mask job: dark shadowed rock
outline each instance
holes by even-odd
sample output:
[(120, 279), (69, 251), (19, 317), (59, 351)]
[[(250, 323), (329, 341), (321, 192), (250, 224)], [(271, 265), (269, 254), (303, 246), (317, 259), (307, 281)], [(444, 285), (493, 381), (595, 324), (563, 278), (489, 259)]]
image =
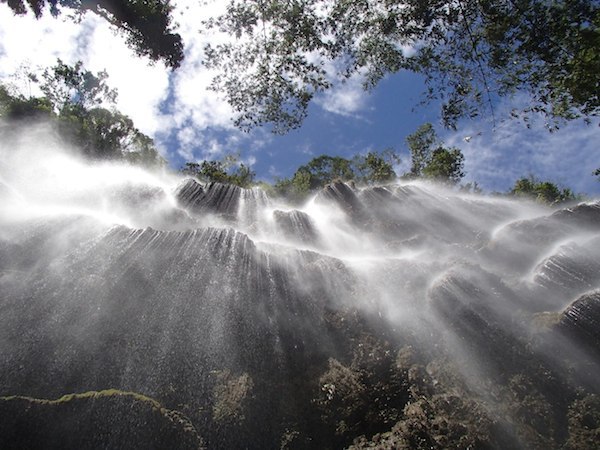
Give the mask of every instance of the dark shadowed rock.
[(600, 238), (595, 238), (579, 244), (572, 242), (559, 247), (556, 252), (539, 264), (535, 271), (534, 283), (542, 289), (545, 295), (538, 295), (546, 300), (548, 306), (564, 307), (564, 298), (572, 298), (600, 286)]
[(275, 210), (273, 213), (273, 217), (277, 226), (284, 236), (292, 241), (315, 246), (318, 244), (319, 239), (318, 234), (311, 219), (307, 214), (297, 210), (285, 211)]
[(485, 365), (492, 374), (499, 375), (506, 371), (511, 371), (523, 364), (527, 356), (524, 347), (515, 334), (515, 330), (507, 328), (504, 324), (508, 316), (514, 321), (519, 299), (503, 281), (493, 274), (485, 272), (479, 267), (468, 266), (458, 270), (454, 269), (439, 279), (429, 290), (428, 294), (431, 306), (444, 325), (461, 343), (463, 349), (480, 359), (485, 361)]
[(554, 213), (550, 218), (561, 222), (584, 229), (588, 229), (596, 231), (600, 231), (600, 202), (594, 203), (582, 203), (576, 206), (562, 209)]
[(192, 179), (188, 179), (179, 186), (175, 191), (175, 195), (180, 205), (184, 208), (196, 213), (208, 212), (218, 214), (230, 219), (235, 219), (237, 216), (242, 188), (232, 185), (213, 182), (209, 183), (204, 186)]
[[(3, 394), (22, 394), (34, 397), (57, 396), (64, 392), (84, 391), (109, 386), (124, 390), (147, 393), (164, 404), (175, 406), (192, 419), (210, 445), (220, 448), (244, 448), (249, 440), (264, 449), (277, 439), (283, 425), (279, 416), (304, 398), (294, 396), (294, 388), (286, 380), (290, 372), (301, 371), (307, 362), (316, 364), (336, 349), (323, 321), (324, 309), (338, 296), (350, 299), (354, 280), (341, 261), (311, 252), (293, 252), (283, 255), (268, 255), (257, 249), (248, 236), (228, 228), (206, 228), (183, 232), (167, 232), (150, 229), (136, 230), (117, 225), (89, 240), (83, 235), (71, 235), (68, 254), (46, 251), (57, 231), (47, 230), (37, 241), (25, 240), (18, 251), (39, 262), (43, 251), (46, 264), (29, 268), (30, 274), (18, 273), (16, 278), (0, 277), (3, 299), (0, 320), (0, 384)], [(246, 373), (253, 381), (253, 396), (245, 416), (250, 418), (243, 431), (233, 432), (233, 425), (215, 424), (211, 406), (214, 402), (215, 371), (229, 370), (238, 378)], [(273, 414), (263, 415), (265, 404)]]
[(316, 201), (324, 202), (326, 203), (330, 202), (334, 203), (350, 217), (355, 221), (361, 222), (365, 219), (363, 207), (353, 188), (347, 184), (339, 181), (336, 181), (327, 185), (317, 194)]
[(264, 191), (258, 188), (245, 189), (234, 185), (213, 182), (203, 185), (192, 179), (188, 179), (178, 186), (175, 192), (175, 196), (180, 206), (193, 213), (200, 214), (213, 214), (231, 221), (236, 221), (238, 225), (247, 226), (251, 225), (256, 221), (261, 208), (269, 204), (270, 200)]
[[(588, 369), (597, 366), (570, 364), (581, 352), (562, 353), (556, 349), (598, 348), (598, 296), (596, 290), (572, 304), (547, 330), (532, 336), (530, 324), (540, 310), (556, 318), (559, 309), (545, 306), (597, 288), (600, 247), (593, 204), (559, 212), (501, 199), (466, 195), (425, 185), (356, 188), (344, 183), (331, 183), (302, 211), (274, 211), (263, 191), (187, 180), (174, 191), (181, 209), (173, 206), (170, 195), (162, 196), (163, 185), (122, 193), (98, 192), (111, 208), (101, 216), (33, 204), (24, 215), (6, 207), (0, 217), (0, 394), (54, 399), (66, 392), (98, 391), (109, 386), (122, 391), (142, 392), (160, 403), (130, 393), (91, 393), (51, 401), (20, 397), (3, 398), (0, 410), (0, 446), (36, 447), (41, 440), (47, 447), (86, 448), (178, 448), (198, 444), (200, 434), (208, 448), (345, 448), (357, 438), (356, 445), (390, 448), (563, 448), (569, 436), (568, 410), (577, 396), (597, 393)], [(145, 215), (165, 203), (186, 218), (180, 227), (157, 227)], [(115, 214), (117, 206), (144, 224), (139, 227)], [(568, 339), (553, 327), (557, 324), (574, 339)], [(576, 425), (588, 426), (586, 417)], [(534, 300), (545, 308), (533, 308)]]
[(67, 395), (57, 400), (48, 400), (25, 397), (0, 397), (0, 448), (7, 450), (24, 450), (48, 449), (75, 450), (117, 448), (159, 450), (164, 449), (197, 450), (205, 448), (203, 442), (191, 422), (179, 412), (167, 409), (154, 400), (138, 394), (113, 390)]
[(591, 204), (581, 204), (573, 208), (566, 208), (547, 215), (528, 220), (515, 221), (502, 228), (484, 250), (484, 254), (497, 265), (501, 266), (503, 270), (518, 272), (532, 270), (541, 257), (553, 248), (557, 243), (566, 239), (593, 233), (600, 231), (600, 207), (598, 203)]
[(600, 291), (596, 291), (583, 295), (576, 300), (564, 310), (560, 319), (559, 328), (562, 332), (575, 339), (582, 345), (596, 354), (600, 356)]

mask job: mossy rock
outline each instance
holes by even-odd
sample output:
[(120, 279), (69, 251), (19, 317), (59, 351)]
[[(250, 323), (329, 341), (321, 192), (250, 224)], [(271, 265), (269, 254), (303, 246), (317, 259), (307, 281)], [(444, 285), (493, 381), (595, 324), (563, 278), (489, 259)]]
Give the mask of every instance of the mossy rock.
[(139, 394), (113, 390), (66, 395), (56, 400), (50, 400), (16, 396), (8, 397), (0, 397), (0, 449), (76, 449), (80, 450), (106, 448), (147, 449), (204, 449), (202, 440), (189, 420), (178, 412), (164, 408), (156, 401)]

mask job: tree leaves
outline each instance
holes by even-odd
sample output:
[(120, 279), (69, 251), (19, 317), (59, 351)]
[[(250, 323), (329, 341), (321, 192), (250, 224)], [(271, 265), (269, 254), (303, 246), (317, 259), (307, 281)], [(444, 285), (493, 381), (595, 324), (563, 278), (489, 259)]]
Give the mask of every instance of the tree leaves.
[(518, 197), (527, 197), (537, 201), (537, 202), (549, 205), (554, 205), (579, 199), (569, 188), (560, 188), (552, 182), (539, 180), (533, 176), (529, 176), (518, 179), (509, 193)]
[[(330, 1), (304, 0), (230, 0), (225, 14), (203, 23), (207, 32), (217, 27), (235, 38), (225, 44), (206, 48), (206, 65), (219, 71), (212, 88), (223, 93), (239, 115), (235, 124), (246, 130), (258, 125), (271, 124), (275, 133), (284, 133), (301, 125), (309, 103), (316, 94), (332, 87), (336, 81), (358, 74), (363, 76), (365, 89), (373, 88), (385, 76), (404, 69), (423, 74), (428, 88), (425, 99), (441, 101), (441, 115), (444, 125), (453, 128), (461, 117), (474, 117), (486, 110), (493, 118), (498, 98), (526, 91), (531, 97), (531, 104), (517, 115), (544, 114), (553, 128), (562, 121), (582, 116), (594, 116), (600, 113), (600, 8), (597, 1), (581, 0), (563, 0), (552, 2), (541, 0), (467, 0), (459, 2), (407, 0), (334, 0)], [(326, 63), (337, 70), (334, 74), (324, 71)]]
[[(81, 60), (73, 66), (69, 66), (58, 59), (56, 65), (51, 68), (45, 69), (42, 75), (43, 82), (40, 82), (40, 87), (45, 96), (51, 103), (55, 111), (59, 112), (64, 108), (77, 106), (85, 109), (97, 106), (103, 103), (114, 105), (117, 95), (117, 91), (108, 87), (106, 83), (108, 75), (104, 70), (95, 75), (89, 71), (83, 69)], [(35, 74), (29, 74), (31, 81), (39, 82)]]
[(95, 74), (84, 69), (80, 61), (73, 66), (66, 65), (59, 59), (56, 65), (44, 71), (41, 78), (32, 73), (28, 74), (29, 80), (39, 85), (40, 90), (44, 93), (44, 97), (26, 97), (21, 94), (12, 94), (0, 83), (0, 117), (24, 127), (43, 119), (56, 129), (63, 140), (78, 149), (83, 155), (95, 159), (119, 159), (148, 166), (161, 166), (165, 161), (160, 157), (152, 139), (139, 131), (131, 119), (114, 108), (117, 92), (106, 85), (107, 73), (103, 72)]
[[(26, 0), (27, 5), (31, 7), (36, 18), (41, 17), (44, 9), (47, 5), (52, 15), (56, 16), (65, 8), (74, 9), (79, 17), (87, 11), (92, 11), (105, 19), (118, 30), (125, 34), (128, 45), (140, 56), (147, 56), (153, 61), (161, 60), (169, 67), (175, 69), (179, 67), (184, 57), (182, 40), (180, 35), (172, 31), (171, 16), (173, 8), (168, 0), (124, 0), (120, 1), (104, 0)], [(22, 15), (27, 13), (27, 8), (24, 0), (0, 0), (11, 8), (15, 14)]]
[(425, 123), (418, 128), (413, 134), (409, 135), (406, 139), (411, 155), (412, 163), (410, 172), (406, 174), (407, 178), (413, 178), (424, 177), (439, 182), (453, 184), (458, 183), (464, 176), (463, 168), (464, 166), (464, 157), (459, 148), (446, 148), (438, 138), (431, 123)]

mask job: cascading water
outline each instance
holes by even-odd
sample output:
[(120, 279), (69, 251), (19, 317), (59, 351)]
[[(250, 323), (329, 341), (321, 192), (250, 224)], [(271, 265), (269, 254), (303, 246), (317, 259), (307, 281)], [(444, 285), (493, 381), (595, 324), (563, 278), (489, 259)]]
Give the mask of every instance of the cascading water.
[[(205, 183), (113, 164), (87, 163), (57, 151), (3, 151), (0, 172), (0, 372), (0, 441), (4, 446), (43, 439), (34, 433), (24, 437), (16, 431), (40, 426), (68, 433), (43, 412), (63, 403), (82, 402), (82, 415), (69, 416), (73, 433), (82, 428), (93, 434), (100, 416), (109, 422), (108, 433), (124, 433), (131, 424), (110, 407), (111, 389), (132, 401), (169, 408), (170, 447), (249, 448), (337, 448), (350, 445), (389, 448), (584, 448), (600, 414), (597, 376), (600, 359), (600, 203), (592, 201), (556, 211), (532, 203), (467, 194), (419, 183), (360, 188), (339, 182), (327, 186), (302, 207), (289, 206), (260, 190)], [(151, 414), (144, 409), (133, 423), (148, 431)], [(55, 399), (72, 392), (82, 395), (52, 403), (41, 399)], [(85, 399), (94, 390), (94, 416)], [(73, 446), (95, 446), (83, 438)], [(129, 448), (142, 443), (122, 438)]]

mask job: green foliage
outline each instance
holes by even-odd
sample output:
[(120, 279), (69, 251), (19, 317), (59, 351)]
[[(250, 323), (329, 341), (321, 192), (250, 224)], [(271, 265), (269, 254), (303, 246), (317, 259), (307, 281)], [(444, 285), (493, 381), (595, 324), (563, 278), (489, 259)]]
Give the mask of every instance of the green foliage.
[(161, 167), (167, 167), (167, 161), (159, 155), (152, 138), (140, 132), (134, 134), (133, 138), (129, 144), (129, 151), (122, 154), (125, 160), (135, 165), (140, 165), (148, 167), (156, 166)]
[[(59, 58), (56, 65), (44, 71), (42, 76), (43, 80), (39, 86), (45, 97), (52, 105), (55, 112), (59, 113), (65, 108), (72, 108), (90, 109), (104, 103), (114, 105), (117, 97), (117, 90), (109, 88), (106, 82), (108, 75), (104, 70), (96, 75), (89, 71), (84, 69), (81, 60), (73, 66), (66, 65)], [(29, 74), (30, 79), (35, 82), (39, 81), (34, 74)]]
[(29, 120), (34, 121), (53, 117), (52, 104), (47, 98), (37, 98), (33, 97), (27, 98), (18, 94), (11, 94), (6, 86), (0, 84), (0, 118), (10, 121), (22, 121)]
[(391, 149), (387, 149), (380, 153), (371, 151), (365, 155), (356, 156), (353, 160), (353, 164), (356, 175), (356, 181), (366, 184), (382, 183), (394, 181), (397, 176), (393, 168), (394, 163), (398, 164), (400, 160), (399, 156)]
[(364, 155), (356, 155), (352, 159), (348, 159), (336, 156), (322, 155), (314, 158), (305, 165), (300, 166), (291, 178), (277, 179), (274, 185), (274, 189), (277, 194), (295, 202), (301, 202), (312, 192), (334, 181), (356, 181), (363, 184), (373, 184), (393, 181), (397, 177), (392, 165), (400, 161), (399, 156), (390, 149), (380, 152), (372, 151)]
[(423, 169), (423, 176), (433, 180), (446, 183), (455, 184), (459, 182), (464, 176), (462, 169), (464, 164), (464, 158), (461, 151), (457, 148), (446, 148), (438, 147), (433, 151), (427, 164)]
[(330, 358), (328, 370), (319, 378), (320, 394), (316, 399), (316, 403), (321, 411), (323, 421), (330, 423), (336, 434), (350, 434), (348, 428), (353, 426), (362, 414), (367, 404), (366, 387), (361, 380), (361, 372), (345, 366), (335, 359)]
[(0, 448), (71, 448), (75, 449), (96, 448), (175, 448), (204, 449), (204, 444), (190, 420), (179, 411), (167, 409), (157, 401), (141, 394), (113, 389), (93, 391), (65, 395), (57, 400), (50, 400), (19, 396), (0, 397), (0, 415), (3, 432), (0, 436)]
[(423, 170), (431, 156), (432, 150), (438, 143), (438, 139), (432, 124), (430, 123), (425, 123), (418, 128), (413, 134), (409, 135), (406, 139), (411, 155), (411, 162), (410, 177), (419, 177), (423, 175)]
[(597, 445), (600, 432), (600, 400), (599, 395), (589, 394), (581, 399), (575, 401), (569, 409), (568, 416), (569, 439), (566, 443), (566, 448), (574, 450), (581, 450), (593, 448)]
[(354, 179), (355, 174), (350, 160), (336, 156), (321, 155), (321, 156), (314, 158), (305, 165), (299, 167), (293, 180), (297, 179), (311, 190), (322, 187), (335, 180), (348, 181)]
[(482, 190), (477, 181), (473, 182), (469, 182), (464, 185), (460, 187), (460, 191), (466, 193), (481, 194)]
[(103, 108), (95, 108), (87, 111), (75, 105), (66, 107), (61, 112), (58, 122), (61, 135), (66, 138), (74, 145), (87, 155), (107, 159), (113, 159), (121, 157), (124, 151), (128, 146), (130, 139), (134, 139), (138, 132), (129, 118), (117, 112), (113, 112)]
[(101, 105), (111, 106), (116, 100), (117, 92), (106, 85), (107, 76), (105, 72), (94, 74), (84, 69), (81, 61), (70, 67), (59, 60), (56, 65), (44, 71), (41, 80), (33, 74), (28, 75), (31, 82), (39, 83), (40, 90), (44, 93), (43, 97), (26, 97), (21, 94), (13, 94), (4, 86), (0, 84), (0, 118), (26, 126), (43, 118), (57, 130), (61, 138), (78, 149), (85, 155), (92, 158), (111, 159), (120, 159), (147, 166), (161, 166), (166, 163), (159, 155), (152, 139), (139, 131), (134, 125), (131, 119), (113, 108), (107, 109)]
[(446, 148), (438, 139), (432, 124), (427, 123), (422, 125), (412, 134), (408, 136), (406, 140), (410, 151), (412, 164), (409, 173), (405, 175), (408, 178), (414, 178), (421, 177), (444, 183), (455, 184), (459, 182), (464, 176), (463, 168), (464, 166), (464, 157), (459, 148)]
[[(351, 341), (355, 346), (350, 348), (351, 363), (346, 365), (334, 358), (329, 358), (327, 370), (318, 378), (319, 391), (313, 402), (319, 411), (322, 423), (328, 428), (328, 434), (336, 436), (338, 443), (331, 448), (345, 448), (350, 440), (364, 433), (370, 435), (389, 428), (401, 417), (403, 409), (409, 397), (406, 371), (398, 368), (390, 344), (379, 339), (369, 332), (363, 332), (354, 328), (351, 333), (355, 334)], [(358, 322), (351, 325), (364, 326)]]
[(217, 372), (217, 382), (214, 388), (213, 393), (214, 402), (213, 407), (213, 420), (219, 423), (230, 422), (239, 426), (245, 419), (245, 408), (254, 386), (252, 379), (248, 373), (244, 373), (237, 377), (232, 375), (228, 370)]
[(533, 176), (529, 176), (517, 180), (509, 193), (512, 195), (520, 197), (527, 197), (535, 200), (540, 203), (551, 205), (554, 205), (577, 200), (578, 197), (568, 188), (561, 189), (556, 185), (548, 181), (542, 181), (538, 180)]
[[(388, 74), (408, 70), (425, 75), (427, 87), (424, 101), (439, 100), (442, 104), (442, 118), (446, 126), (454, 127), (459, 118), (478, 116), (483, 110), (494, 115), (494, 104), (498, 98), (521, 91), (531, 95), (530, 105), (521, 111), (513, 111), (515, 116), (542, 113), (549, 119), (548, 127), (552, 130), (561, 119), (599, 115), (600, 108), (600, 5), (588, 0), (516, 0), (501, 2), (492, 0), (440, 1), (435, 2), (384, 0), (336, 0), (329, 2), (313, 0), (278, 1), (231, 0), (224, 14), (202, 23), (206, 33), (218, 29), (235, 38), (228, 42), (206, 48), (206, 65), (218, 71), (212, 89), (222, 92), (238, 114), (236, 124), (244, 129), (268, 123), (273, 124), (275, 132), (285, 132), (300, 125), (307, 113), (308, 104), (315, 94), (332, 87), (335, 79), (341, 81), (355, 74), (364, 75), (364, 87), (369, 90)], [(324, 65), (332, 61), (339, 70), (334, 76), (325, 73)], [(402, 50), (408, 46), (416, 51), (408, 55)]]
[(292, 178), (277, 178), (273, 186), (273, 190), (275, 195), (285, 198), (289, 202), (298, 204), (305, 200), (310, 192), (310, 175), (306, 172), (296, 172)]
[(249, 167), (242, 163), (238, 163), (239, 155), (228, 155), (221, 160), (206, 160), (199, 163), (188, 162), (179, 170), (184, 174), (195, 177), (202, 181), (209, 182), (215, 182), (231, 184), (246, 188), (250, 187), (254, 182), (255, 174)]
[(55, 400), (34, 398), (25, 396), (4, 396), (0, 397), (0, 400), (26, 400), (30, 402), (45, 405), (52, 405), (70, 402), (74, 400), (89, 399), (94, 399), (106, 397), (125, 397), (142, 402), (146, 403), (154, 409), (160, 411), (165, 411), (161, 404), (156, 400), (139, 393), (130, 391), (124, 391), (116, 389), (105, 389), (107, 390), (95, 391), (88, 391), (80, 393), (75, 393), (67, 394)]
[(232, 1), (228, 3), (226, 14), (203, 22), (206, 33), (211, 33), (216, 29), (236, 38), (235, 40), (213, 46), (209, 43), (205, 49), (207, 67), (219, 70), (211, 85), (212, 89), (222, 93), (238, 115), (234, 123), (244, 131), (263, 124), (272, 124), (274, 133), (284, 133), (301, 125), (307, 113), (308, 104), (315, 94), (329, 87), (324, 68), (320, 64), (312, 62), (307, 55), (312, 51), (318, 51), (323, 45), (321, 30), (321, 21), (315, 9), (319, 2), (314, 0), (288, 2), (278, 1)]
[(22, 15), (28, 12), (26, 4), (31, 8), (36, 18), (40, 18), (45, 8), (49, 7), (50, 13), (56, 17), (64, 8), (76, 10), (76, 20), (87, 11), (97, 14), (126, 35), (128, 45), (140, 56), (147, 56), (153, 61), (163, 60), (167, 66), (175, 69), (180, 66), (184, 56), (183, 51), (183, 46), (180, 35), (172, 32), (171, 15), (173, 8), (168, 0), (125, 0), (121, 1), (101, 0), (25, 0), (0, 0), (8, 5), (16, 15)]

